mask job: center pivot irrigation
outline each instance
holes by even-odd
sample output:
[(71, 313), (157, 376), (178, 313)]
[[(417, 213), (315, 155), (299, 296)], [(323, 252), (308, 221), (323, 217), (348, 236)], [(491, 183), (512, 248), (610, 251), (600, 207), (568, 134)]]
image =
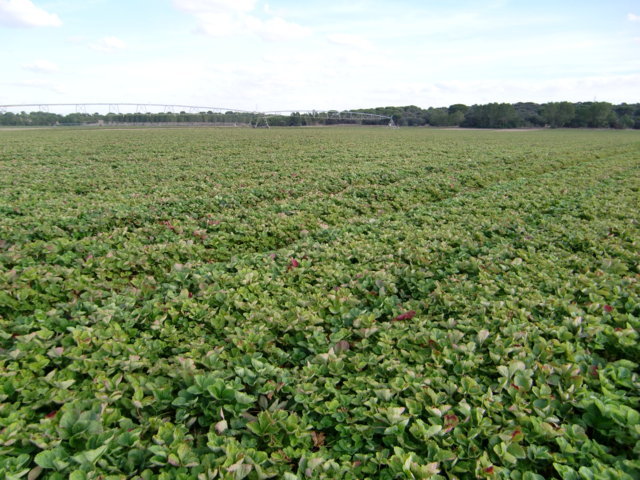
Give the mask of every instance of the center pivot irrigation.
[(155, 123), (177, 121), (197, 122), (212, 123), (222, 122), (246, 125), (256, 127), (317, 125), (348, 124), (381, 125), (397, 128), (392, 117), (383, 115), (356, 111), (322, 110), (299, 110), (253, 111), (231, 108), (204, 106), (143, 103), (131, 103), (96, 102), (92, 103), (41, 103), (0, 105), (0, 114), (33, 111), (65, 115), (75, 114), (99, 119), (101, 123)]

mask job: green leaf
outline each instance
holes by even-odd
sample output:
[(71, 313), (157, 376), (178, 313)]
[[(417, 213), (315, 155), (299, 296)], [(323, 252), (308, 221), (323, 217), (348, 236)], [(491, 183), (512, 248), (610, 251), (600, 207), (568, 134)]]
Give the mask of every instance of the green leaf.
[(37, 454), (34, 459), (35, 463), (39, 466), (45, 469), (54, 469), (59, 470), (60, 461), (66, 458), (66, 454), (59, 448), (54, 449), (42, 451)]
[(437, 425), (432, 425), (428, 427), (424, 433), (424, 438), (430, 438), (437, 435), (438, 434), (442, 431), (442, 427), (443, 426), (435, 424)]
[(553, 463), (554, 467), (559, 474), (562, 480), (580, 480), (580, 476), (575, 470), (568, 466), (556, 463)]
[(70, 480), (87, 480), (87, 477), (86, 473), (80, 470), (75, 470), (70, 474), (69, 479)]
[(522, 477), (522, 480), (546, 480), (544, 479), (546, 478), (541, 475), (531, 472), (525, 472)]
[(236, 402), (242, 405), (252, 405), (256, 400), (254, 397), (243, 392), (237, 391), (235, 393), (235, 398)]
[[(6, 480), (18, 480), (22, 478), (26, 475), (30, 473), (30, 470), (31, 469), (27, 468), (20, 471), (17, 471), (13, 473), (8, 473), (6, 477)], [(4, 473), (2, 468), (1, 470), (0, 468), (0, 473)], [(38, 468), (40, 467), (35, 467)]]
[(104, 453), (108, 449), (108, 445), (104, 445), (92, 450), (87, 450), (80, 453), (72, 457), (73, 460), (80, 464), (94, 464)]
[(521, 459), (526, 458), (526, 452), (524, 448), (517, 444), (513, 443), (508, 446), (507, 451), (509, 453), (515, 457), (516, 458)]

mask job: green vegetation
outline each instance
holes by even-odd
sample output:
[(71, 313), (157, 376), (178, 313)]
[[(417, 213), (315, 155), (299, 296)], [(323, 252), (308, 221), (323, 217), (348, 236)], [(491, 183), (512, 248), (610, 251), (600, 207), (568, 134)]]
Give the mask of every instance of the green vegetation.
[[(613, 105), (607, 102), (583, 102), (579, 103), (557, 102), (542, 104), (528, 103), (496, 103), (468, 106), (459, 103), (448, 107), (423, 109), (417, 106), (387, 107), (353, 110), (357, 112), (370, 113), (392, 117), (398, 126), (457, 126), (471, 128), (513, 128), (550, 127), (640, 129), (640, 104), (627, 104)], [(264, 122), (265, 117), (257, 114), (236, 112), (216, 113), (210, 111), (195, 113), (146, 113), (100, 114), (74, 113), (63, 115), (45, 112), (15, 113), (10, 112), (0, 115), (0, 126), (37, 126), (95, 124), (102, 122), (107, 125), (128, 124), (231, 124), (255, 125)], [(363, 123), (367, 125), (387, 125), (388, 119), (358, 121), (346, 118), (336, 119), (337, 111), (309, 113), (294, 112), (289, 115), (268, 115), (269, 126), (312, 126)]]
[(551, 127), (635, 129), (640, 129), (640, 104), (627, 104), (613, 105), (607, 102), (582, 102), (578, 103), (562, 102), (553, 102), (540, 105), (532, 102), (511, 103), (492, 103), (484, 105), (474, 105), (470, 107), (460, 104), (453, 105), (449, 107), (423, 109), (415, 106), (399, 107), (389, 107), (360, 110), (364, 112), (393, 116), (395, 122), (401, 126), (457, 126), (473, 128), (526, 128), (547, 126)]
[(23, 112), (16, 114), (10, 111), (0, 115), (0, 126), (55, 126), (104, 125), (108, 126), (125, 125), (147, 125), (190, 126), (196, 125), (215, 126), (252, 126), (257, 127), (267, 125), (264, 120), (268, 118), (268, 126), (322, 126), (343, 124), (388, 125), (390, 119), (372, 119), (358, 120), (347, 118), (336, 118), (337, 111), (333, 110), (326, 112), (303, 113), (295, 112), (288, 115), (280, 114), (265, 115), (257, 113), (228, 111), (224, 113), (209, 112), (188, 113), (183, 111), (179, 113), (113, 113), (103, 114), (73, 113), (65, 115), (46, 112)]
[(640, 138), (636, 131), (542, 131), (520, 132), (359, 129), (246, 129), (46, 130), (0, 131), (0, 477), (8, 479), (397, 479), (509, 478), (515, 480), (640, 479), (640, 332)]

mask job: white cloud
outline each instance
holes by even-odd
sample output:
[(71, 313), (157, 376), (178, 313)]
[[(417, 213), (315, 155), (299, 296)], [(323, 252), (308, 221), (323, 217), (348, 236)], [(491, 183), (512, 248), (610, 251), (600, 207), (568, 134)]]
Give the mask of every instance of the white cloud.
[(176, 8), (191, 14), (195, 17), (198, 23), (197, 31), (210, 36), (221, 37), (236, 35), (243, 35), (249, 33), (256, 35), (267, 41), (284, 41), (302, 38), (311, 34), (311, 30), (304, 26), (293, 23), (274, 15), (268, 5), (264, 6), (264, 11), (268, 18), (264, 19), (251, 13), (256, 9), (257, 0), (174, 0), (173, 3)]
[(58, 71), (58, 66), (54, 63), (47, 60), (38, 60), (28, 63), (22, 64), (22, 69), (38, 73), (52, 73)]
[(174, 0), (173, 3), (175, 7), (181, 10), (194, 13), (219, 12), (225, 11), (240, 12), (250, 12), (256, 7), (256, 0)]
[(633, 13), (629, 13), (627, 16), (628, 20), (635, 22), (640, 22), (640, 15), (635, 14)]
[(93, 43), (89, 44), (89, 46), (92, 50), (109, 53), (122, 49), (126, 48), (126, 43), (120, 39), (111, 35), (110, 37), (105, 37), (98, 41)]
[(242, 26), (237, 17), (230, 13), (222, 12), (220, 13), (206, 12), (197, 14), (198, 22), (198, 27), (197, 31), (206, 35), (214, 37), (224, 37), (233, 35), (235, 33), (239, 32)]
[(245, 22), (249, 30), (255, 34), (268, 41), (284, 41), (302, 38), (310, 35), (311, 31), (309, 28), (293, 23), (287, 21), (279, 17), (275, 17), (264, 21), (252, 16), (247, 16)]
[(56, 14), (50, 13), (36, 6), (29, 0), (0, 0), (0, 25), (11, 27), (37, 27), (52, 26), (57, 27), (63, 24), (60, 19)]
[(364, 37), (359, 35), (347, 34), (343, 34), (337, 33), (328, 35), (327, 38), (330, 42), (337, 45), (351, 47), (361, 49), (371, 49), (372, 45), (370, 41)]

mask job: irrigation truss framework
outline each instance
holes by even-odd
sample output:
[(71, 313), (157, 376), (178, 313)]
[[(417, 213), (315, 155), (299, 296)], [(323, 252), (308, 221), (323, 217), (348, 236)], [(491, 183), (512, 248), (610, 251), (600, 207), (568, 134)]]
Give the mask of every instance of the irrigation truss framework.
[(362, 112), (329, 110), (289, 110), (267, 111), (251, 111), (232, 108), (184, 105), (142, 103), (118, 103), (104, 102), (102, 103), (44, 103), (0, 105), (0, 114), (15, 110), (24, 111), (28, 110), (51, 113), (73, 113), (88, 114), (92, 111), (100, 111), (107, 114), (156, 113), (185, 113), (196, 114), (200, 113), (213, 114), (242, 114), (249, 115), (264, 121), (268, 124), (269, 117), (289, 116), (293, 114), (320, 119), (329, 119), (337, 121), (351, 121), (386, 122), (391, 126), (395, 126), (392, 117), (383, 115)]

